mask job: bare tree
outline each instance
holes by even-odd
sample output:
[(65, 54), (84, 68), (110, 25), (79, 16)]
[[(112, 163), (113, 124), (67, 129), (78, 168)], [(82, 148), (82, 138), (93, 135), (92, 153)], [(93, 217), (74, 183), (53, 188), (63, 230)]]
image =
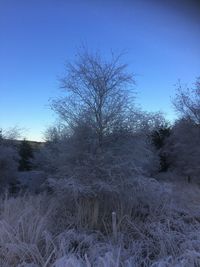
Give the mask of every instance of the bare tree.
[(79, 53), (77, 60), (74, 64), (67, 64), (67, 75), (62, 80), (61, 87), (67, 92), (67, 96), (60, 99), (54, 100), (52, 104), (53, 108), (65, 122), (67, 122), (68, 126), (72, 129), (80, 123), (86, 122), (95, 131), (97, 138), (99, 147), (101, 147), (103, 142), (104, 136), (112, 132), (114, 128), (119, 127), (127, 118), (127, 112), (131, 108), (133, 97), (132, 91), (130, 89), (134, 83), (133, 76), (127, 72), (127, 65), (120, 62), (121, 55), (117, 56), (112, 55), (112, 57), (110, 61), (102, 59), (99, 54), (89, 54), (85, 49), (83, 53)]
[(189, 88), (184, 88), (184, 87), (179, 81), (178, 85), (177, 92), (175, 99), (173, 100), (173, 104), (175, 108), (175, 109), (179, 114), (182, 117), (189, 119), (194, 122), (194, 123), (199, 125), (200, 123), (200, 77), (196, 80), (195, 87), (191, 89)]

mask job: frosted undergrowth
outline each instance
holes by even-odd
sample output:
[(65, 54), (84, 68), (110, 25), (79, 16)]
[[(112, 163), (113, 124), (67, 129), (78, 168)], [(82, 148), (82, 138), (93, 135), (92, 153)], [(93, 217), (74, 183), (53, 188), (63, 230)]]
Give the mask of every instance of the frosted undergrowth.
[[(128, 215), (124, 209), (116, 210), (117, 220), (116, 230), (117, 236), (113, 237), (111, 214), (101, 222), (103, 212), (100, 208), (97, 225), (92, 228), (93, 224), (82, 227), (76, 222), (78, 209), (74, 205), (74, 212), (70, 206), (70, 201), (65, 196), (62, 203), (57, 196), (41, 194), (37, 195), (26, 195), (15, 197), (2, 197), (0, 207), (0, 267), (7, 267), (121, 267), (137, 267), (141, 266), (160, 267), (195, 267), (200, 266), (200, 210), (198, 206), (200, 199), (200, 190), (197, 186), (180, 185), (165, 183), (159, 183), (153, 180), (141, 179), (135, 181), (134, 195), (130, 198), (132, 210)], [(103, 208), (110, 210), (108, 201)], [(85, 210), (88, 204), (84, 203)], [(119, 214), (122, 210), (124, 214)]]

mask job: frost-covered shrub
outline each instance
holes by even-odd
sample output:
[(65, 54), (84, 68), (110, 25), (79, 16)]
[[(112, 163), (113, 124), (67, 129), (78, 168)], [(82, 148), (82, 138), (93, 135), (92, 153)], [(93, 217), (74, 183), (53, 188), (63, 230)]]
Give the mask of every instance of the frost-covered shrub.
[[(128, 184), (125, 183), (120, 186), (113, 184), (108, 184), (101, 181), (96, 181), (90, 185), (81, 184), (75, 179), (49, 179), (49, 184), (55, 193), (56, 191), (56, 197), (59, 203), (56, 209), (55, 218), (52, 222), (59, 231), (61, 231), (70, 225), (79, 225), (77, 226), (87, 229), (96, 229), (102, 231), (112, 232), (112, 222), (111, 215), (114, 210), (118, 215), (118, 220), (121, 221), (125, 217), (129, 216), (138, 220), (145, 220), (151, 215), (159, 213), (160, 208), (162, 208), (164, 213), (166, 203), (169, 201), (169, 189), (164, 186), (162, 186), (155, 180), (140, 176), (131, 179)], [(123, 224), (119, 224), (119, 228), (123, 226)], [(57, 223), (57, 218), (59, 218), (59, 223)]]
[(43, 191), (43, 186), (45, 182), (46, 178), (46, 174), (42, 171), (25, 171), (21, 172), (18, 172), (17, 179), (18, 180), (20, 189), (28, 190), (29, 192), (36, 193)]
[(127, 129), (117, 129), (105, 137), (101, 147), (97, 146), (97, 141), (91, 127), (87, 125), (81, 124), (74, 128), (73, 133), (69, 136), (62, 137), (47, 143), (35, 156), (35, 165), (47, 172), (50, 176), (67, 177), (69, 178), (74, 177), (81, 183), (89, 184), (95, 182), (95, 180), (100, 180), (104, 182), (119, 184), (121, 182), (131, 178), (134, 175), (152, 175), (159, 169), (159, 159), (154, 148), (149, 139), (147, 134), (141, 131), (133, 132)]

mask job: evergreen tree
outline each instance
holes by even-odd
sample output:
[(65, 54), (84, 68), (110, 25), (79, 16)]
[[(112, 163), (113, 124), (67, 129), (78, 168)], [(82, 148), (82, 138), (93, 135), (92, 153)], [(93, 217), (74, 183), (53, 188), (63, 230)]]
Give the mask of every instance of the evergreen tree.
[(160, 162), (160, 171), (167, 171), (169, 167), (169, 163), (167, 155), (164, 148), (167, 138), (170, 136), (171, 132), (171, 127), (167, 124), (166, 124), (161, 127), (154, 131), (153, 130), (152, 137), (152, 141), (154, 145), (159, 152)]
[(0, 129), (0, 144), (1, 144), (3, 140), (3, 135), (1, 127)]
[(30, 171), (32, 167), (31, 160), (33, 157), (33, 149), (31, 145), (28, 141), (24, 139), (21, 143), (19, 149), (19, 154), (20, 158), (19, 163), (19, 171)]

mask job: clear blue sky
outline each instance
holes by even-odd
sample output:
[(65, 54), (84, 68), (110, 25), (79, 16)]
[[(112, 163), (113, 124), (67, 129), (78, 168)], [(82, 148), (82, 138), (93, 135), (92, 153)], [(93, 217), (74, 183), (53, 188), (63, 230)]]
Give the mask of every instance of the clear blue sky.
[(26, 129), (26, 137), (33, 140), (40, 140), (43, 132), (47, 126), (54, 122), (55, 116), (48, 106), (50, 98), (60, 95), (58, 77), (64, 76), (64, 64), (66, 60), (73, 61), (76, 50), (82, 43), (87, 44), (88, 48), (92, 50), (99, 49), (105, 56), (112, 50), (117, 53), (123, 50), (128, 51), (125, 60), (129, 65), (130, 70), (136, 74), (138, 96), (137, 101), (145, 110), (150, 111), (163, 110), (166, 114), (168, 119), (172, 119), (174, 115), (169, 98), (174, 95), (174, 84), (180, 79), (190, 85), (200, 74), (200, 6), (197, 2), (190, 0), (186, 1), (182, 0), (161, 1), (157, 0), (123, 0), (119, 1), (77, 0), (0, 0), (0, 127), (6, 128), (17, 125)]

